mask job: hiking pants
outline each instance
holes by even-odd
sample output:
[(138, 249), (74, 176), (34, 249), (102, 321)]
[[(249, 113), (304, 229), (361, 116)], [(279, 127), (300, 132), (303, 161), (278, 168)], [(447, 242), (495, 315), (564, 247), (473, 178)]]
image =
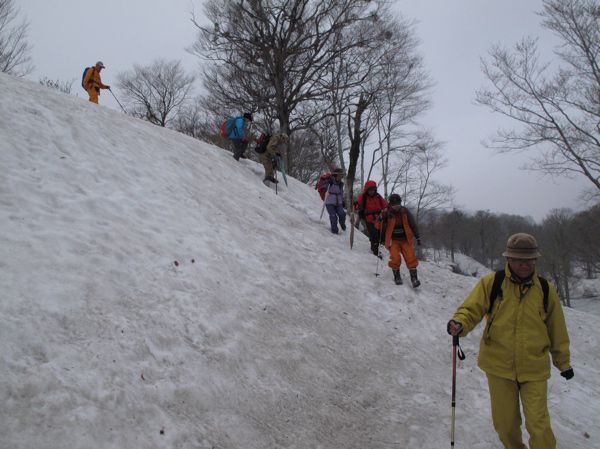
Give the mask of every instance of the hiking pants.
[(248, 141), (246, 141), (242, 139), (237, 139), (239, 140), (232, 140), (233, 146), (233, 155), (236, 160), (240, 160), (239, 159), (244, 153), (248, 145)]
[(414, 252), (413, 244), (406, 239), (402, 239), (400, 240), (392, 240), (391, 245), (389, 249), (390, 255), (388, 266), (393, 269), (398, 269), (401, 264), (401, 254), (404, 259), (408, 270), (418, 267), (418, 260)]
[(527, 449), (522, 440), (521, 425), (522, 421), (520, 411), (519, 398), (522, 403), (526, 427), (530, 436), (529, 443), (529, 449), (556, 449), (556, 441), (551, 428), (549, 413), (547, 407), (547, 380), (539, 381), (519, 382), (487, 374), (490, 395), (493, 424), (505, 449)]
[(376, 254), (377, 254), (379, 246), (381, 234), (380, 236), (380, 230), (377, 229), (374, 222), (370, 222), (365, 220), (366, 227), (371, 245), (371, 251)]
[(265, 153), (259, 154), (259, 160), (262, 164), (264, 166), (265, 172), (265, 178), (268, 177), (273, 177), (274, 172), (274, 168), (273, 161), (274, 156), (267, 151), (263, 152)]
[(99, 88), (94, 86), (95, 87), (92, 87), (87, 90), (89, 97), (89, 101), (94, 103), (97, 104), (98, 104), (99, 92)]
[(344, 209), (341, 205), (327, 204), (326, 207), (329, 215), (331, 226), (331, 232), (335, 234), (339, 233), (338, 228), (338, 217), (340, 225), (345, 226), (346, 213)]

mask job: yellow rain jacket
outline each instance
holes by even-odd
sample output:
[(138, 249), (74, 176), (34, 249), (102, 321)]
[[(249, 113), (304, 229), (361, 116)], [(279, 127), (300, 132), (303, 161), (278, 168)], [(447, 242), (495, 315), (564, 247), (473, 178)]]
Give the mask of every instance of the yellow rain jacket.
[[(520, 382), (547, 380), (550, 376), (550, 352), (554, 366), (561, 372), (570, 368), (570, 343), (562, 308), (554, 285), (549, 284), (548, 311), (544, 311), (542, 288), (536, 271), (533, 276), (531, 285), (520, 284), (511, 279), (509, 267), (507, 263), (505, 267), (506, 276), (502, 284), (503, 295), (496, 298), (491, 315), (488, 319), (480, 344), (478, 366), (488, 374)], [(490, 302), (489, 298), (494, 278), (494, 272), (482, 278), (453, 316), (453, 320), (460, 322), (464, 326), (460, 336), (466, 336), (481, 321), (488, 311)]]

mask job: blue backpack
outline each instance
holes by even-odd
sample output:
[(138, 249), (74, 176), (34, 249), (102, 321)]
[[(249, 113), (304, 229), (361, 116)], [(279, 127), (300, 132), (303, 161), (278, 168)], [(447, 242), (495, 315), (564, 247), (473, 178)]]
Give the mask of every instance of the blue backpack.
[(84, 86), (84, 81), (89, 70), (93, 70), (95, 68), (91, 67), (86, 67), (83, 72), (82, 77), (81, 85), (83, 89), (87, 91), (87, 89), (85, 85)]
[[(221, 137), (232, 140), (240, 140), (244, 138), (244, 121), (243, 117), (230, 117), (221, 124)], [(238, 119), (242, 119), (242, 125), (240, 128), (238, 125)]]

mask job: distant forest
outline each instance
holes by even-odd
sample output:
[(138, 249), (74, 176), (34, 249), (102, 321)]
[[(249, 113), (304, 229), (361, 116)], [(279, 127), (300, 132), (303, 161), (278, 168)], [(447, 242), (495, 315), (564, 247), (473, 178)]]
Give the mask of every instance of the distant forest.
[(557, 209), (550, 212), (539, 225), (531, 219), (516, 215), (502, 214), (495, 214), (488, 211), (479, 211), (470, 214), (457, 209), (448, 212), (438, 211), (431, 211), (423, 215), (419, 225), (424, 244), (433, 249), (434, 256), (443, 253), (453, 260), (456, 253), (461, 253), (474, 259), (492, 270), (501, 269), (504, 264), (503, 252), (508, 238), (511, 234), (518, 232), (528, 232), (536, 237), (542, 255), (537, 264), (539, 273), (555, 283), (564, 305), (570, 306), (572, 283), (578, 278), (584, 277), (589, 279), (596, 278), (600, 270), (600, 204), (583, 211), (575, 213), (568, 209)]

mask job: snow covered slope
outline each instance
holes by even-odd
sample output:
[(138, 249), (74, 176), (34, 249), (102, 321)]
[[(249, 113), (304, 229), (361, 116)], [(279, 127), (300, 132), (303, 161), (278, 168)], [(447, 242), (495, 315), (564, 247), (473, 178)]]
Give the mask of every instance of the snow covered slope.
[[(294, 180), (277, 195), (262, 184), (262, 167), (250, 161), (235, 162), (229, 153), (182, 135), (28, 82), (0, 74), (0, 399), (0, 448), (5, 449), (123, 448), (228, 449), (361, 449), (438, 448), (449, 444), (451, 369), (451, 341), (445, 332), (446, 321), (476, 281), (427, 262), (420, 264), (421, 289), (394, 286), (388, 267), (379, 278), (374, 277), (376, 259), (368, 252), (368, 240), (358, 235), (354, 251), (349, 250), (346, 235), (333, 236), (319, 219), (321, 203), (316, 191)], [(550, 387), (550, 407), (560, 448), (600, 448), (600, 349), (598, 343), (599, 318), (567, 310), (576, 376), (569, 384), (554, 372)], [(491, 427), (485, 377), (476, 367), (477, 335), (462, 341), (468, 359), (459, 365), (456, 447), (475, 449), (501, 448)]]

